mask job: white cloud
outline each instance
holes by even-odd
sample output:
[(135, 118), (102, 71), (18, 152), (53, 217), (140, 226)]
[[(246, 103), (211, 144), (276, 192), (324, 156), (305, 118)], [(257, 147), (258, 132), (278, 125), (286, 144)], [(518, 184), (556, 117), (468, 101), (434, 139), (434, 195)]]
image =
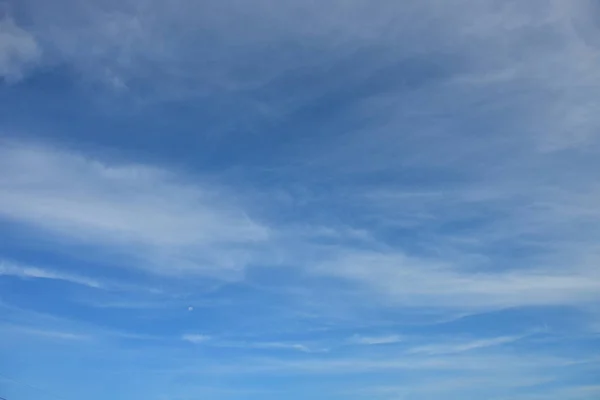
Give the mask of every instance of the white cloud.
[(110, 163), (106, 164), (74, 154), (49, 148), (9, 144), (0, 148), (0, 216), (52, 235), (56, 238), (105, 248), (136, 259), (136, 266), (165, 274), (194, 273), (218, 276), (235, 276), (243, 269), (257, 245), (269, 237), (269, 229), (247, 216), (235, 203), (235, 199), (205, 185), (180, 181), (166, 171), (142, 165)]
[[(316, 146), (309, 164), (318, 166), (317, 176), (334, 183), (339, 174), (385, 171), (389, 176), (419, 178), (417, 190), (390, 188), (374, 193), (370, 187), (355, 190), (370, 193), (366, 202), (357, 201), (356, 208), (373, 226), (348, 226), (349, 231), (381, 238), (387, 228), (410, 228), (428, 254), (419, 257), (405, 248), (416, 243), (369, 243), (371, 250), (313, 249), (292, 233), (284, 247), (268, 242), (274, 232), (246, 215), (234, 196), (199, 183), (174, 179), (167, 171), (136, 164), (101, 163), (72, 153), (45, 148), (15, 146), (0, 151), (1, 216), (69, 240), (93, 244), (134, 257), (136, 266), (164, 274), (193, 273), (215, 276), (236, 275), (266, 247), (284, 262), (300, 260), (319, 274), (347, 279), (399, 305), (465, 308), (488, 308), (529, 305), (578, 304), (597, 300), (598, 276), (593, 270), (600, 218), (596, 182), (598, 115), (597, 28), (589, 16), (592, 3), (547, 0), (533, 3), (512, 2), (500, 8), (494, 1), (459, 1), (459, 5), (436, 1), (387, 2), (375, 8), (367, 1), (328, 1), (316, 7), (313, 3), (261, 1), (253, 4), (179, 1), (171, 7), (155, 0), (130, 0), (105, 6), (62, 0), (60, 6), (43, 1), (28, 0), (26, 10), (37, 33), (44, 37), (57, 58), (87, 77), (153, 92), (157, 97), (223, 95), (233, 101), (274, 82), (290, 83), (296, 76), (289, 71), (301, 71), (328, 84), (300, 93), (285, 93), (285, 103), (278, 98), (265, 107), (279, 117), (313, 102), (325, 93), (345, 95), (345, 90), (379, 76), (402, 81), (383, 90), (365, 88), (351, 103), (352, 114), (378, 122)], [(534, 247), (546, 257), (515, 262), (507, 254), (520, 245)], [(281, 50), (293, 42), (315, 51), (313, 58)], [(313, 233), (333, 238), (335, 231), (324, 225)], [(372, 49), (366, 65), (359, 62), (365, 49)], [(433, 78), (418, 82), (433, 67)], [(332, 85), (323, 71), (334, 71)], [(425, 187), (433, 176), (435, 191)], [(299, 9), (304, 13), (301, 24), (296, 22)], [(318, 256), (308, 261), (302, 257), (319, 252)], [(451, 226), (476, 226), (462, 231)], [(327, 262), (319, 258), (323, 252), (330, 256)]]
[(199, 334), (184, 334), (181, 340), (196, 344), (204, 344), (208, 342), (211, 346), (218, 347), (237, 348), (252, 349), (275, 350), (279, 349), (284, 350), (292, 350), (309, 353), (317, 351), (305, 344), (297, 343), (274, 341), (266, 341), (262, 342), (258, 341), (254, 342), (225, 340), (217, 340), (210, 336)]
[(537, 390), (533, 393), (518, 394), (514, 394), (510, 396), (503, 397), (499, 397), (499, 400), (549, 400), (562, 399), (583, 400), (596, 399), (600, 394), (600, 385), (567, 385), (557, 388), (553, 388), (552, 392), (549, 393), (543, 390)]
[(496, 393), (500, 390), (530, 387), (552, 382), (556, 379), (549, 374), (532, 373), (522, 374), (516, 370), (511, 373), (497, 374), (491, 376), (479, 376), (475, 372), (467, 376), (456, 376), (450, 379), (441, 379), (438, 375), (427, 379), (420, 379), (416, 382), (412, 381), (399, 385), (384, 385), (372, 387), (362, 387), (346, 393), (356, 392), (363, 393), (371, 398), (398, 399), (416, 395), (424, 399), (435, 399), (441, 396), (454, 397), (455, 392), (459, 397), (465, 397), (469, 394), (476, 392), (480, 395), (485, 391)]
[(100, 281), (76, 275), (39, 268), (37, 267), (25, 266), (6, 261), (0, 260), (0, 276), (11, 276), (23, 278), (42, 279), (58, 280), (86, 286), (94, 288), (101, 288), (104, 286)]
[(535, 370), (547, 368), (562, 368), (572, 366), (574, 362), (595, 362), (592, 358), (584, 361), (565, 358), (525, 354), (527, 355), (490, 353), (468, 355), (459, 353), (431, 356), (425, 356), (421, 354), (408, 354), (395, 352), (387, 354), (383, 357), (349, 357), (286, 359), (264, 358), (252, 360), (246, 359), (243, 364), (220, 365), (215, 367), (214, 373), (251, 373), (268, 372), (284, 374), (297, 373), (324, 375), (364, 374), (398, 371), (448, 371), (474, 373), (478, 371), (490, 374), (511, 371), (526, 371), (530, 373)]
[(206, 342), (211, 340), (211, 337), (207, 335), (197, 334), (186, 334), (182, 335), (182, 340), (195, 344), (205, 343)]
[(519, 336), (504, 336), (494, 338), (473, 340), (468, 342), (459, 342), (440, 344), (433, 344), (414, 347), (408, 350), (409, 353), (414, 354), (425, 354), (429, 355), (462, 353), (474, 350), (498, 346), (515, 342), (523, 338)]
[(373, 345), (392, 344), (401, 342), (403, 340), (402, 336), (398, 335), (373, 336), (365, 336), (355, 335), (348, 340), (350, 344), (369, 345)]
[(283, 349), (294, 350), (304, 352), (312, 352), (311, 348), (303, 344), (296, 343), (278, 342), (254, 342), (250, 343), (246, 343), (241, 346), (246, 347), (258, 349)]
[[(593, 54), (587, 43), (597, 36), (589, 16), (591, 6), (581, 1), (566, 2), (549, 0), (533, 4), (513, 3), (500, 8), (494, 1), (459, 1), (457, 6), (437, 1), (384, 2), (375, 8), (366, 0), (312, 2), (263, 0), (247, 4), (234, 0), (199, 2), (191, 0), (177, 0), (168, 8), (159, 0), (126, 0), (108, 5), (72, 0), (60, 0), (50, 5), (42, 0), (27, 0), (25, 8), (36, 31), (44, 37), (54, 57), (76, 69), (87, 79), (104, 81), (110, 85), (165, 97), (220, 95), (259, 88), (295, 70), (334, 67), (342, 60), (354, 57), (366, 48), (384, 48), (384, 56), (371, 58), (374, 69), (357, 70), (359, 78), (367, 78), (398, 61), (425, 54), (455, 54), (469, 64), (464, 70), (487, 76), (517, 65), (517, 72), (511, 82), (522, 83), (524, 77), (538, 88), (554, 87), (567, 90), (545, 100), (550, 107), (542, 106), (541, 111), (556, 110), (567, 96), (582, 103), (586, 99), (576, 97), (584, 82), (597, 84), (592, 66)], [(590, 110), (577, 112), (570, 107), (567, 118), (548, 117), (561, 124), (560, 129), (554, 129), (547, 141), (559, 146), (583, 140), (591, 131), (571, 133), (570, 128), (581, 126), (578, 116), (593, 117)], [(317, 96), (287, 93), (286, 101), (263, 105), (270, 113), (301, 105)], [(290, 53), (290, 41), (301, 43), (314, 50), (311, 57)], [(584, 97), (589, 98), (595, 86), (587, 86)], [(256, 111), (262, 107), (250, 101), (246, 105)], [(543, 32), (551, 45), (539, 40)], [(561, 138), (553, 134), (559, 130), (565, 135)], [(251, 73), (239, 74), (241, 67)]]
[[(370, 237), (362, 243), (362, 250), (316, 244), (306, 238), (306, 231), (285, 231), (285, 227), (269, 228), (248, 216), (232, 193), (189, 179), (179, 179), (167, 171), (140, 164), (103, 163), (74, 153), (46, 147), (10, 143), (0, 149), (0, 217), (28, 226), (35, 233), (57, 240), (83, 244), (125, 256), (123, 264), (167, 275), (199, 275), (224, 278), (239, 277), (244, 268), (258, 260), (297, 264), (319, 276), (332, 276), (353, 282), (375, 294), (374, 300), (386, 299), (400, 305), (479, 309), (534, 305), (576, 305), (596, 300), (600, 291), (600, 277), (593, 265), (599, 252), (590, 241), (596, 233), (588, 221), (600, 219), (600, 214), (594, 206), (595, 193), (584, 195), (542, 190), (518, 192), (518, 188), (477, 189), (429, 195), (421, 193), (401, 197), (375, 193), (363, 209), (374, 212), (389, 225), (399, 215), (426, 213), (431, 217), (414, 219), (412, 229), (429, 231), (424, 242), (432, 250), (430, 255), (410, 255)], [(517, 265), (510, 265), (510, 258), (496, 260), (507, 265), (490, 265), (486, 246), (519, 243), (532, 238), (542, 242), (551, 257), (522, 261)], [(450, 237), (436, 233), (438, 226), (474, 216), (485, 215), (488, 220), (485, 225), (470, 232), (471, 237), (456, 233)], [(62, 275), (31, 268), (17, 273), (71, 281), (92, 286), (100, 283), (80, 277)], [(525, 214), (520, 206), (537, 199), (538, 203)], [(382, 225), (374, 225), (374, 233)]]
[(0, 78), (10, 83), (20, 80), (28, 69), (40, 61), (42, 52), (34, 36), (25, 30), (16, 25), (13, 19), (8, 16), (3, 16), (0, 12)]
[(382, 298), (404, 306), (424, 306), (484, 309), (518, 306), (545, 305), (572, 305), (596, 301), (600, 295), (600, 278), (595, 270), (583, 270), (527, 269), (492, 271), (481, 271), (465, 268), (441, 260), (409, 257), (398, 253), (365, 252), (350, 250), (336, 259), (319, 265), (315, 272), (339, 277), (365, 285)]
[(13, 334), (33, 336), (39, 338), (44, 338), (52, 340), (79, 341), (84, 341), (92, 339), (92, 336), (87, 335), (78, 333), (59, 331), (48, 329), (42, 329), (34, 328), (23, 326), (17, 326), (7, 325), (2, 328), (5, 332)]

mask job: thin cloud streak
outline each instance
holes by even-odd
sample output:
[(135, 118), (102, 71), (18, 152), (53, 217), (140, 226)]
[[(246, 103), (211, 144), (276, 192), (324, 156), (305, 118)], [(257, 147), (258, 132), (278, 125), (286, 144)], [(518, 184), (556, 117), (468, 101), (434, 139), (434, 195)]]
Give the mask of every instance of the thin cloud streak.
[(185, 368), (180, 371), (192, 373), (196, 371), (205, 373), (211, 369), (213, 373), (222, 374), (262, 374), (266, 373), (281, 374), (334, 375), (381, 373), (387, 371), (439, 371), (469, 372), (480, 371), (490, 373), (497, 373), (520, 370), (530, 372), (536, 370), (567, 368), (577, 364), (597, 365), (597, 360), (592, 358), (576, 360), (566, 358), (542, 356), (523, 356), (493, 352), (482, 353), (477, 355), (453, 354), (442, 354), (433, 356), (411, 355), (396, 352), (385, 357), (377, 356), (323, 358), (314, 356), (309, 359), (283, 359), (269, 358), (251, 359), (245, 358), (242, 364), (218, 365), (207, 365), (205, 369)]
[(0, 3), (0, 79), (12, 84), (16, 83), (26, 75), (32, 67), (41, 61), (42, 50), (34, 36), (26, 30), (19, 27), (9, 13), (3, 10), (3, 3)]
[(49, 270), (36, 267), (25, 266), (2, 260), (0, 260), (0, 276), (10, 276), (28, 279), (43, 279), (63, 281), (98, 289), (105, 287), (104, 283), (96, 280), (76, 275)]
[(0, 215), (4, 218), (53, 234), (68, 240), (115, 250), (138, 261), (135, 265), (162, 274), (196, 273), (202, 275), (237, 275), (244, 267), (255, 245), (268, 238), (269, 229), (251, 220), (243, 211), (227, 204), (232, 202), (214, 190), (180, 182), (165, 171), (141, 165), (109, 165), (74, 154), (42, 147), (8, 144), (0, 149), (0, 189), (4, 193), (0, 200)]
[(325, 351), (324, 349), (318, 350), (314, 349), (310, 346), (305, 344), (279, 341), (248, 341), (224, 339), (216, 338), (208, 335), (198, 334), (185, 334), (181, 336), (182, 340), (193, 344), (197, 344), (215, 347), (264, 350), (293, 350), (308, 353), (320, 351)]
[(402, 336), (398, 335), (371, 336), (366, 336), (356, 335), (347, 340), (350, 344), (367, 345), (378, 345), (393, 344), (401, 342), (404, 340)]
[(551, 269), (514, 270), (489, 272), (473, 272), (467, 268), (462, 268), (446, 260), (411, 257), (396, 253), (358, 252), (350, 249), (347, 254), (340, 253), (340, 257), (324, 263), (312, 270), (317, 274), (335, 276), (367, 287), (375, 294), (396, 304), (406, 306), (427, 306), (474, 309), (490, 309), (520, 306), (551, 305), (571, 305), (591, 303), (600, 297), (600, 280), (597, 272), (590, 270), (564, 272)]
[(437, 344), (426, 345), (409, 348), (408, 353), (413, 354), (425, 354), (429, 355), (450, 354), (462, 353), (465, 352), (510, 344), (523, 338), (519, 336), (506, 336), (502, 337), (499, 337), (487, 339), (479, 339), (468, 342), (457, 343)]
[(7, 325), (2, 328), (2, 331), (6, 333), (31, 336), (43, 339), (53, 340), (76, 341), (76, 342), (93, 340), (94, 336), (79, 333), (60, 331), (49, 329), (35, 328), (23, 326)]
[(212, 338), (212, 337), (208, 335), (196, 334), (185, 334), (182, 336), (182, 340), (195, 344), (199, 344), (209, 342)]

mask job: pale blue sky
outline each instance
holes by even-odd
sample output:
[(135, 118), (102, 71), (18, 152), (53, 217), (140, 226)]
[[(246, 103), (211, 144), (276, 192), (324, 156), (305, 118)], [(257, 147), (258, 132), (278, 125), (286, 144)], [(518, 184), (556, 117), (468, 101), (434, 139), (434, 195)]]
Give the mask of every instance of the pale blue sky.
[(432, 400), (442, 399), (591, 400), (600, 397), (600, 3), (594, 0), (438, 0), (370, 1), (362, 0), (286, 1), (264, 0), (0, 0), (0, 396), (12, 400), (54, 399), (235, 400), (305, 399)]

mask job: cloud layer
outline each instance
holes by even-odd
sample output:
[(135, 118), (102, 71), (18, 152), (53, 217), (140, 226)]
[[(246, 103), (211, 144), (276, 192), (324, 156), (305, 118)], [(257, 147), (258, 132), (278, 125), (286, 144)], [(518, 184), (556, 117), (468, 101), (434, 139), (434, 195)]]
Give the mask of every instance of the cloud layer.
[(42, 147), (7, 144), (1, 149), (0, 188), (4, 194), (0, 202), (0, 214), (8, 220), (19, 222), (67, 240), (116, 250), (125, 256), (133, 257), (139, 267), (166, 274), (175, 274), (183, 270), (191, 273), (218, 274), (235, 274), (244, 268), (245, 261), (255, 245), (265, 240), (270, 235), (267, 228), (251, 220), (243, 211), (236, 207), (234, 199), (227, 199), (215, 189), (186, 183), (162, 170), (135, 164), (105, 164), (74, 154)]
[(10, 16), (7, 11), (3, 11), (2, 6), (0, 2), (0, 78), (9, 83), (13, 83), (19, 80), (36, 64), (40, 61), (41, 57), (42, 51), (35, 38), (31, 33), (17, 26), (15, 22)]
[[(0, 361), (0, 374), (39, 385), (67, 399), (92, 398), (131, 399), (321, 399), (588, 399), (597, 393), (600, 280), (600, 95), (600, 6), (594, 0), (417, 0), (393, 1), (159, 0), (7, 0), (0, 7), (0, 321)], [(17, 383), (8, 398), (37, 398)]]

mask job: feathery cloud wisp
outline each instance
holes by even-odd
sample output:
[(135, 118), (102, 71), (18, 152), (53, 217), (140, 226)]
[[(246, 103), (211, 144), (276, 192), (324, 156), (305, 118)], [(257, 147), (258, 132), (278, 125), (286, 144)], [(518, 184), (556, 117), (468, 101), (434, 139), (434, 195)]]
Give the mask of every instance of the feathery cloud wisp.
[(523, 337), (513, 336), (506, 336), (487, 339), (479, 339), (467, 342), (458, 343), (436, 344), (417, 346), (412, 348), (407, 351), (411, 354), (425, 354), (429, 355), (444, 354), (453, 354), (460, 353), (497, 346), (513, 343), (521, 339)]
[(63, 281), (86, 286), (93, 288), (102, 288), (104, 285), (99, 281), (81, 276), (38, 268), (36, 267), (24, 266), (6, 261), (0, 260), (0, 276), (12, 276), (21, 278), (44, 279)]
[(42, 51), (33, 35), (26, 30), (19, 27), (11, 17), (10, 15), (3, 15), (2, 10), (2, 5), (0, 2), (0, 78), (9, 83), (14, 83), (20, 80), (31, 67), (40, 61)]
[(197, 334), (186, 334), (182, 335), (182, 340), (195, 344), (205, 343), (206, 342), (211, 340), (211, 337), (207, 335)]
[(402, 336), (398, 335), (371, 336), (354, 335), (347, 341), (352, 344), (367, 345), (378, 345), (399, 343), (403, 340)]
[(0, 216), (53, 234), (60, 238), (115, 250), (135, 260), (138, 266), (158, 273), (176, 275), (182, 272), (221, 276), (236, 275), (243, 269), (255, 246), (267, 238), (270, 230), (254, 221), (235, 205), (235, 201), (211, 188), (182, 182), (165, 171), (141, 165), (109, 165), (74, 154), (47, 148), (7, 144), (0, 151)]

